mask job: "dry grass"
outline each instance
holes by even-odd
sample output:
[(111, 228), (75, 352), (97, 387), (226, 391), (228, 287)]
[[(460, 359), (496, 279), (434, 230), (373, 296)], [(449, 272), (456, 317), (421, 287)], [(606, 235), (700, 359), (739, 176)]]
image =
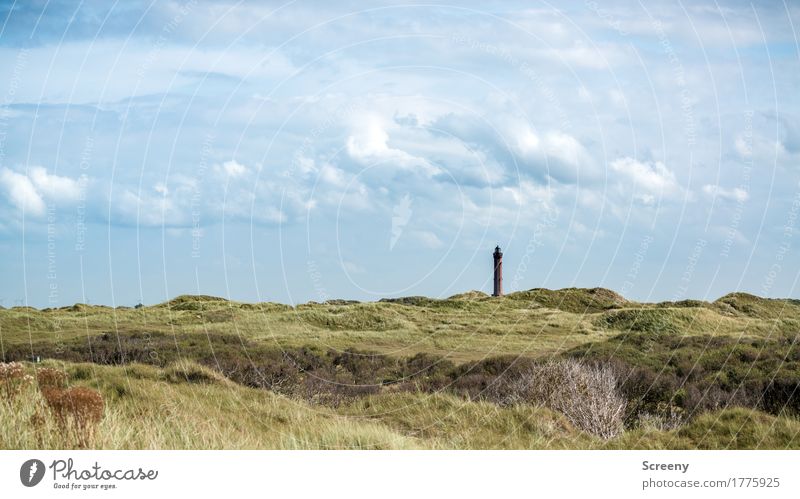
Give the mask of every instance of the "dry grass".
[(58, 369), (47, 367), (36, 370), (37, 383), (33, 384), (34, 376), (28, 373), (23, 364), (15, 363), (0, 363), (0, 392), (3, 398), (2, 404), (8, 418), (3, 421), (17, 421), (17, 429), (22, 430), (18, 437), (8, 439), (12, 441), (27, 441), (36, 442), (36, 447), (44, 446), (46, 442), (59, 442), (65, 447), (87, 448), (92, 446), (98, 425), (103, 418), (104, 408), (103, 398), (97, 391), (84, 387), (67, 388), (67, 373)]
[[(0, 448), (154, 448), (177, 449), (234, 448), (628, 448), (797, 448), (800, 423), (780, 410), (767, 409), (777, 415), (727, 408), (730, 397), (710, 405), (701, 402), (718, 393), (705, 387), (737, 390), (748, 382), (780, 378), (782, 385), (771, 388), (771, 407), (787, 408), (782, 392), (793, 393), (800, 367), (796, 333), (800, 328), (800, 303), (789, 300), (765, 300), (745, 294), (728, 295), (715, 302), (631, 303), (606, 290), (558, 290), (532, 290), (497, 299), (470, 292), (443, 301), (417, 297), (378, 303), (333, 302), (292, 307), (276, 304), (243, 304), (211, 297), (182, 296), (163, 304), (137, 309), (79, 305), (49, 311), (18, 307), (0, 311), (3, 353), (16, 352), (14, 359), (26, 359), (41, 345), (80, 346), (91, 352), (115, 353), (110, 347), (135, 337), (143, 358), (104, 358), (101, 362), (126, 364), (115, 366), (48, 361), (43, 364), (0, 364)], [(552, 366), (530, 376), (531, 385), (556, 388), (525, 397), (525, 403), (499, 404), (438, 393), (405, 393), (376, 385), (375, 393), (341, 398), (334, 407), (318, 405), (235, 383), (214, 369), (208, 359), (227, 358), (248, 365), (270, 359), (246, 357), (249, 352), (264, 353), (266, 347), (373, 351), (403, 360), (420, 353), (442, 356), (456, 365), (500, 356), (549, 358), (568, 355), (601, 360), (618, 359), (655, 373), (626, 381), (626, 398), (640, 397), (639, 424), (619, 433), (618, 399), (605, 372)], [(669, 412), (680, 396), (707, 412), (693, 419)], [(359, 385), (344, 372), (331, 374), (330, 381)], [(189, 351), (206, 366), (185, 359)], [(767, 393), (760, 384), (753, 393)]]
[[(104, 398), (103, 417), (96, 426), (89, 446), (106, 449), (457, 449), (668, 448), (800, 448), (800, 423), (796, 419), (734, 409), (709, 414), (677, 430), (661, 431), (650, 428), (628, 431), (614, 438), (602, 439), (580, 430), (565, 417), (551, 410), (522, 404), (506, 407), (487, 402), (469, 401), (451, 395), (391, 392), (361, 398), (335, 409), (311, 405), (263, 390), (243, 387), (222, 379), (197, 382), (175, 376), (174, 366), (163, 369), (140, 365), (114, 367), (85, 364), (64, 364), (75, 386), (90, 386)], [(70, 431), (64, 431), (35, 383), (26, 383), (12, 402), (0, 404), (0, 449), (66, 449), (86, 447), (86, 442)], [(180, 368), (190, 373), (203, 368), (187, 363)]]

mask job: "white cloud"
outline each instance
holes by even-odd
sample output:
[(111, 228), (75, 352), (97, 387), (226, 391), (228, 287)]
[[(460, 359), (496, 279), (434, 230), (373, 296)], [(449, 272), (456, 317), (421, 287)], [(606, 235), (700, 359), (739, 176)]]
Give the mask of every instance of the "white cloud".
[(47, 173), (46, 169), (42, 167), (32, 167), (30, 170), (30, 178), (37, 188), (41, 195), (59, 201), (74, 201), (80, 196), (80, 190), (78, 182), (70, 178)]
[(746, 190), (739, 188), (726, 189), (716, 185), (710, 184), (703, 186), (703, 192), (711, 196), (731, 201), (744, 202), (749, 199), (749, 195)]
[(611, 169), (620, 176), (620, 180), (633, 183), (637, 190), (633, 197), (647, 206), (654, 204), (657, 198), (669, 197), (679, 193), (681, 189), (673, 172), (668, 169), (662, 162), (641, 162), (629, 157), (615, 159), (611, 164)]
[(324, 163), (319, 170), (319, 180), (328, 186), (340, 188), (346, 187), (347, 183), (347, 179), (346, 179), (343, 171), (328, 163)]
[(529, 125), (518, 123), (509, 133), (514, 139), (511, 144), (522, 159), (540, 169), (546, 174), (561, 181), (573, 182), (581, 178), (588, 178), (596, 175), (595, 164), (588, 152), (578, 139), (571, 135), (560, 131), (550, 131), (541, 135), (536, 133)]
[(622, 62), (627, 57), (621, 47), (613, 44), (589, 45), (579, 40), (574, 42), (572, 46), (548, 49), (542, 53), (552, 59), (571, 66), (592, 69), (606, 69)]
[(241, 164), (234, 160), (223, 163), (222, 167), (226, 174), (231, 177), (238, 177), (244, 175), (249, 170), (245, 166)]
[(47, 173), (45, 167), (30, 167), (28, 175), (5, 168), (0, 172), (0, 183), (5, 189), (7, 197), (11, 204), (33, 216), (42, 216), (46, 211), (46, 200), (70, 203), (77, 200), (80, 195), (80, 189), (79, 182), (70, 178)]
[(139, 191), (131, 188), (125, 189), (120, 193), (116, 193), (109, 201), (112, 208), (112, 217), (113, 221), (128, 225), (176, 228), (189, 226), (191, 222), (192, 210), (191, 201), (196, 185), (193, 179), (180, 175), (172, 175), (169, 186), (163, 182), (157, 182), (153, 185), (152, 190)]
[(424, 158), (415, 156), (403, 150), (393, 148), (388, 145), (389, 135), (387, 131), (388, 121), (381, 119), (378, 115), (372, 114), (370, 115), (357, 117), (351, 134), (347, 139), (346, 146), (349, 156), (364, 165), (368, 165), (380, 162), (387, 162), (396, 167), (420, 172), (427, 176), (432, 176), (441, 172), (440, 168), (432, 164)]
[(7, 197), (11, 203), (19, 209), (35, 216), (40, 216), (44, 214), (45, 210), (45, 205), (44, 201), (37, 191), (30, 179), (26, 176), (4, 168), (0, 173), (0, 182), (5, 188)]
[(545, 137), (545, 150), (548, 155), (559, 159), (566, 163), (577, 167), (589, 157), (586, 151), (580, 142), (572, 136), (568, 134), (556, 131), (547, 133)]
[(153, 195), (144, 193), (139, 195), (130, 190), (126, 190), (112, 200), (112, 206), (115, 217), (114, 221), (139, 226), (172, 226), (183, 225), (185, 221), (178, 210), (176, 210), (172, 200), (162, 194)]
[(355, 133), (347, 138), (347, 151), (353, 158), (363, 159), (375, 156), (385, 155), (389, 150), (387, 145), (388, 135), (379, 120), (376, 116), (368, 116)]

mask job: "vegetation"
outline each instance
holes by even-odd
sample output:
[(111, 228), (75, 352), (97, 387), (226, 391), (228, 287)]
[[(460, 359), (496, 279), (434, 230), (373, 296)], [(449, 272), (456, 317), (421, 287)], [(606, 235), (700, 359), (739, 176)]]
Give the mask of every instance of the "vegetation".
[(79, 305), (42, 311), (23, 306), (0, 311), (0, 382), (0, 448), (749, 448), (800, 448), (800, 300), (767, 300), (737, 292), (713, 302), (690, 301), (649, 304), (631, 302), (607, 289), (552, 290), (536, 289), (496, 299), (475, 291), (440, 300), (415, 296), (366, 304), (340, 300), (291, 306), (271, 303), (245, 304), (207, 296), (181, 296), (163, 304), (134, 308)]

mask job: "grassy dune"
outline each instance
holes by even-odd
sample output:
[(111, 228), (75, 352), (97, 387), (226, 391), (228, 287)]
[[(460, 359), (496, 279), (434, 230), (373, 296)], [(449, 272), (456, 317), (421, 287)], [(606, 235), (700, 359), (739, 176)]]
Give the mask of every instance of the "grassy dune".
[[(47, 362), (49, 366), (65, 368), (74, 384), (96, 388), (106, 400), (107, 411), (91, 442), (92, 447), (111, 449), (308, 449), (468, 449), (663, 448), (800, 448), (800, 422), (796, 418), (776, 417), (740, 409), (730, 409), (709, 414), (675, 431), (644, 429), (627, 432), (617, 439), (603, 440), (576, 430), (563, 416), (544, 408), (525, 406), (501, 408), (489, 403), (469, 401), (443, 394), (388, 393), (366, 397), (335, 409), (311, 405), (263, 390), (242, 387), (201, 366), (186, 363), (162, 369), (144, 365), (104, 366)], [(74, 448), (80, 446), (49, 417), (43, 428), (31, 425), (31, 416), (42, 403), (38, 390), (33, 387), (10, 403), (0, 404), (0, 448)]]
[[(165, 303), (136, 309), (81, 305), (43, 310), (21, 307), (0, 310), (0, 353), (4, 361), (23, 360), (29, 373), (44, 365), (67, 370), (71, 385), (97, 389), (105, 401), (105, 414), (92, 438), (92, 447), (117, 448), (800, 448), (800, 346), (800, 301), (768, 300), (737, 292), (713, 302), (633, 303), (606, 289), (532, 290), (495, 299), (474, 291), (442, 300), (413, 297), (370, 303), (336, 301), (289, 306), (274, 303), (246, 304), (206, 296), (182, 296)], [(532, 403), (501, 404), (492, 389), (517, 371), (520, 362), (567, 357), (613, 366), (619, 377), (619, 390), (627, 398), (625, 431), (608, 441), (575, 427), (564, 414)], [(70, 448), (82, 445), (61, 429), (33, 384), (23, 395), (0, 404), (0, 448)], [(30, 364), (31, 355), (45, 358), (45, 363)], [(680, 424), (668, 424), (675, 414)]]

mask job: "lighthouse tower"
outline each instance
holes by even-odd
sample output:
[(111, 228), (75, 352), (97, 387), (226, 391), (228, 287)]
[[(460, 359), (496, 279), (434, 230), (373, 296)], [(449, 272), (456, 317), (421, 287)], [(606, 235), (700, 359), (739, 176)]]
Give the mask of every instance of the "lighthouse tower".
[(503, 254), (498, 245), (493, 253), (494, 265), (494, 285), (493, 296), (503, 296), (502, 279), (502, 260)]

